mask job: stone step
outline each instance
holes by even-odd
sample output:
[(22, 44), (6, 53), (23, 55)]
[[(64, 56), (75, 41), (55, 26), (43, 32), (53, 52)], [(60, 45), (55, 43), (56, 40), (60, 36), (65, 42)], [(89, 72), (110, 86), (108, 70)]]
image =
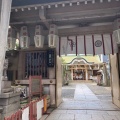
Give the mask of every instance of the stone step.
[(2, 93), (6, 93), (14, 91), (14, 88), (4, 88), (6, 89), (2, 89)]
[(19, 110), (17, 109), (15, 110), (14, 110), (4, 114), (5, 113), (1, 114), (1, 119), (0, 120), (4, 120), (4, 118), (6, 118), (10, 116)]
[(9, 81), (3, 80), (2, 83), (2, 89), (9, 88), (11, 87), (11, 81)]
[(16, 96), (7, 98), (0, 98), (0, 105), (5, 106), (16, 102), (20, 101), (20, 95)]
[(18, 96), (20, 96), (20, 92), (12, 93), (14, 92), (7, 92), (9, 93), (4, 93), (0, 94), (0, 99), (8, 98)]
[(1, 107), (3, 108), (2, 114), (10, 113), (10, 112), (15, 110), (20, 109), (20, 101), (19, 101), (17, 102), (16, 102), (12, 104), (5, 106), (0, 106)]

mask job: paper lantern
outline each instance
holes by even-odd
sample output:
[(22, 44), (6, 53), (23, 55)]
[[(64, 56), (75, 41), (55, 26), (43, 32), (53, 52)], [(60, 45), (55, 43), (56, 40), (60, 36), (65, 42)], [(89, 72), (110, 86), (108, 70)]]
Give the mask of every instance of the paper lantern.
[(27, 36), (21, 36), (20, 39), (20, 46), (22, 49), (29, 48), (29, 37)]
[(16, 33), (14, 29), (13, 28), (9, 28), (8, 32), (7, 45), (8, 50), (12, 50), (15, 49), (16, 39)]
[(57, 26), (53, 24), (51, 24), (50, 27), (48, 38), (48, 46), (52, 48), (55, 48), (56, 46), (56, 42), (58, 38), (57, 34), (58, 34)]
[(29, 48), (30, 42), (28, 35), (28, 33), (27, 26), (23, 26), (22, 28), (21, 26), (20, 37), (20, 47), (23, 49)]
[(56, 42), (58, 38), (58, 36), (53, 34), (49, 34), (48, 37), (48, 43), (49, 47), (54, 48), (56, 47)]
[(42, 48), (44, 44), (44, 36), (42, 34), (43, 27), (39, 25), (36, 25), (35, 30), (35, 34), (34, 38), (35, 46), (36, 47)]
[(42, 48), (44, 44), (44, 36), (40, 35), (35, 35), (34, 37), (35, 47), (37, 47)]
[(8, 45), (8, 47), (7, 45), (8, 50), (13, 50), (15, 48), (16, 40), (15, 38), (9, 37), (8, 38), (8, 42), (7, 40)]

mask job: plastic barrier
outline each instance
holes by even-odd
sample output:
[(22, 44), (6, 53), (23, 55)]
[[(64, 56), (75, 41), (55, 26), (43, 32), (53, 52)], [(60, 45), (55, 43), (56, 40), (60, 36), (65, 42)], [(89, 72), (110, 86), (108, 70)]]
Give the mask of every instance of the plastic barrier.
[(44, 104), (43, 113), (46, 113), (47, 111), (47, 96), (46, 96), (44, 97), (43, 98)]
[[(23, 110), (22, 111), (22, 120), (29, 120), (29, 107), (27, 107)], [(18, 118), (18, 120), (19, 120), (19, 119)]]
[(41, 115), (47, 111), (47, 98), (45, 97), (41, 98), (43, 99), (37, 100), (30, 102), (28, 106), (18, 111), (14, 114), (13, 114), (10, 116), (3, 119), (5, 120), (38, 120), (43, 116)]

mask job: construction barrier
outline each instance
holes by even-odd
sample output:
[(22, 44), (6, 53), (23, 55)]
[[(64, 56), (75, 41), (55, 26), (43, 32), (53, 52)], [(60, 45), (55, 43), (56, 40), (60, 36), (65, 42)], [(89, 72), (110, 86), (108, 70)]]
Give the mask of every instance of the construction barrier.
[(5, 120), (40, 120), (41, 116), (42, 118), (43, 112), (44, 114), (47, 110), (47, 99), (48, 98), (44, 97), (43, 98), (39, 100), (35, 100), (29, 103), (28, 106), (27, 106), (24, 108), (19, 110), (14, 114), (13, 114), (10, 116), (3, 119)]

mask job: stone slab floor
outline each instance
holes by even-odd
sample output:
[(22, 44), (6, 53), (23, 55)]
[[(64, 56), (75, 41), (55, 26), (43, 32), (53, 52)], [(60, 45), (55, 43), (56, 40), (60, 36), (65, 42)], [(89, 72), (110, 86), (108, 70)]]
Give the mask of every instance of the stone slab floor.
[[(63, 101), (58, 108), (53, 111), (45, 120), (120, 120), (120, 109), (112, 103), (110, 91), (110, 90), (111, 89), (99, 86), (98, 86), (94, 83), (71, 83), (69, 86), (63, 87)], [(43, 120), (42, 118), (41, 120)]]

